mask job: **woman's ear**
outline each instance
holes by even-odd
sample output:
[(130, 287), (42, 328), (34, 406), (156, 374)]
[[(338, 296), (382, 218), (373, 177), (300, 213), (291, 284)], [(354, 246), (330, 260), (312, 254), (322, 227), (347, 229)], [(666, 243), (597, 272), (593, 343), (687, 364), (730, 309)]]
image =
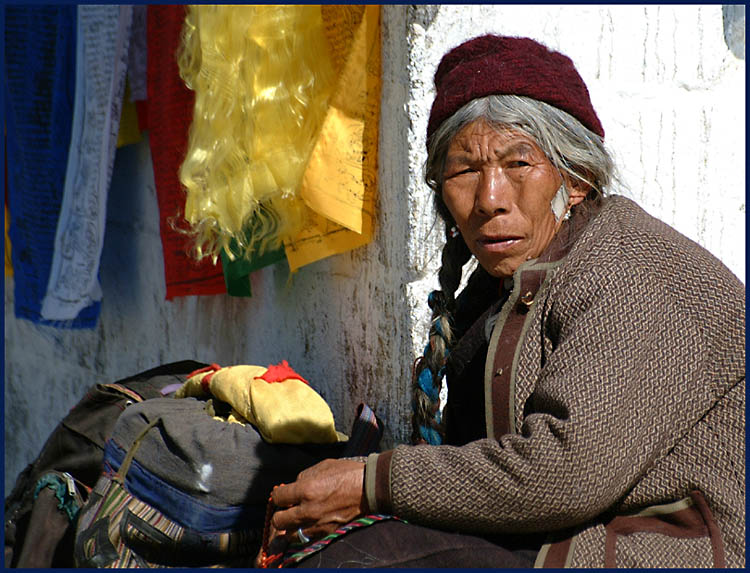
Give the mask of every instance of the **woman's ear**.
[(581, 203), (586, 197), (591, 189), (591, 185), (580, 179), (571, 177), (565, 173), (565, 182), (569, 197), (568, 204), (570, 208)]

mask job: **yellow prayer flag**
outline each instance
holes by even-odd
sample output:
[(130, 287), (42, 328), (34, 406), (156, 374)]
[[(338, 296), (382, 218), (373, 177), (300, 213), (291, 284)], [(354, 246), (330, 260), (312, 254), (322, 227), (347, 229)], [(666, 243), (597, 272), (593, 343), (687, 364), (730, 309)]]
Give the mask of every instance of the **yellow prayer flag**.
[(117, 145), (118, 148), (140, 142), (142, 138), (138, 123), (137, 111), (135, 102), (130, 98), (130, 90), (127, 77), (125, 87), (123, 98), (119, 127)]
[(323, 12), (334, 64), (344, 62), (336, 87), (302, 179), (300, 194), (309, 210), (306, 227), (291, 240), (285, 241), (286, 254), (292, 271), (317, 260), (364, 245), (372, 239), (377, 177), (377, 151), (380, 87), (380, 6), (364, 6), (361, 19), (352, 34), (351, 23), (361, 6), (332, 6)]
[[(380, 6), (222, 6), (192, 5), (187, 12), (179, 61), (182, 78), (195, 93), (196, 101), (186, 157), (180, 169), (180, 179), (186, 190), (185, 217), (191, 227), (198, 256), (214, 256), (234, 242), (238, 246), (232, 257), (275, 250), (283, 242), (292, 271), (310, 262), (366, 244), (372, 239), (377, 173), (377, 149), (380, 89)], [(252, 220), (256, 222), (252, 236), (242, 235)]]

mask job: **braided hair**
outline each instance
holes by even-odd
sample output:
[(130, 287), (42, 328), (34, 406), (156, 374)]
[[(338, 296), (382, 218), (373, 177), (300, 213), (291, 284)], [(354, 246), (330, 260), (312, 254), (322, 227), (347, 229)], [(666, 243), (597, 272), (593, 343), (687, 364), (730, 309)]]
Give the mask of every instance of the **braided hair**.
[(471, 253), (461, 237), (451, 232), (451, 226), (446, 226), (446, 241), (442, 251), (441, 266), (438, 275), (441, 290), (433, 290), (428, 297), (428, 303), (432, 313), (427, 345), (422, 356), (416, 360), (413, 371), (412, 386), (413, 413), (412, 420), (412, 443), (441, 444), (443, 432), (439, 408), (439, 396), (444, 374), (445, 361), (453, 344), (452, 317), (455, 310), (455, 294), (461, 282), (463, 265), (471, 258)]
[[(586, 209), (588, 205), (600, 202), (605, 190), (616, 176), (613, 162), (600, 136), (592, 132), (573, 116), (546, 103), (522, 96), (508, 95), (492, 95), (471, 100), (442, 123), (432, 135), (428, 144), (428, 156), (425, 166), (425, 180), (433, 192), (435, 209), (445, 224), (445, 244), (442, 251), (441, 266), (438, 275), (440, 290), (433, 290), (428, 297), (431, 316), (428, 342), (422, 355), (415, 361), (412, 376), (412, 443), (442, 444), (444, 433), (440, 412), (440, 393), (447, 358), (455, 342), (453, 333), (454, 313), (456, 309), (456, 292), (461, 282), (463, 266), (472, 256), (461, 236), (455, 232), (455, 223), (442, 198), (443, 168), (448, 149), (453, 138), (464, 126), (480, 118), (495, 126), (514, 129), (533, 139), (545, 153), (552, 164), (575, 180), (585, 183), (590, 189), (585, 202), (573, 209)], [(481, 273), (480, 267), (474, 273)]]

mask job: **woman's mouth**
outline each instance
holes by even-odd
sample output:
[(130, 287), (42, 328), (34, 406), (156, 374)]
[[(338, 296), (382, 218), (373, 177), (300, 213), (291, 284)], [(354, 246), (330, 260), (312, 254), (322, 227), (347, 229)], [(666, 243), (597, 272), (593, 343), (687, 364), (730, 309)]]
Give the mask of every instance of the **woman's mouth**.
[(481, 249), (491, 252), (502, 252), (511, 248), (522, 240), (521, 237), (484, 236), (477, 239), (477, 243)]

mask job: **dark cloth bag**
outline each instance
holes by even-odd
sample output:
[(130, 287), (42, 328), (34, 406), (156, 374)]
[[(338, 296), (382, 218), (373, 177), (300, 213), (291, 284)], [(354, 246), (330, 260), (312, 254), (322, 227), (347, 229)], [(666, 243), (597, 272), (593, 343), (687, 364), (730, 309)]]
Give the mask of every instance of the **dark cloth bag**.
[(229, 423), (213, 417), (213, 400), (162, 398), (134, 405), (121, 415), (105, 448), (103, 472), (80, 516), (76, 535), (75, 560), (79, 567), (224, 566), (247, 566), (260, 548), (268, 498), (274, 485), (293, 481), (300, 471), (326, 458), (337, 458), (343, 455), (347, 442), (295, 445), (266, 443), (252, 424)]
[[(90, 493), (101, 477), (107, 443), (122, 413), (144, 401), (163, 398), (185, 382), (189, 374), (208, 364), (189, 360), (160, 366), (112, 383), (95, 385), (58, 425), (49, 437), (38, 457), (19, 475), (12, 491), (5, 501), (5, 567), (74, 567), (74, 538), (82, 508), (90, 501)], [(383, 430), (382, 424), (367, 406), (360, 405), (349, 441), (331, 446), (296, 446), (266, 444), (258, 435), (255, 445), (244, 450), (243, 455), (227, 454), (210, 433), (203, 436), (193, 433), (194, 442), (182, 435), (171, 433), (168, 439), (153, 448), (147, 445), (140, 456), (159, 460), (163, 451), (172, 452), (178, 443), (188, 452), (192, 446), (218, 452), (221, 459), (219, 466), (240, 462), (250, 476), (263, 474), (261, 479), (235, 478), (245, 489), (245, 501), (253, 507), (253, 520), (257, 521), (257, 504), (266, 502), (271, 488), (276, 480), (293, 480), (299, 471), (325, 457), (365, 455), (376, 450)], [(205, 559), (206, 552), (199, 551), (195, 560), (184, 545), (175, 545), (173, 561), (194, 563)], [(113, 445), (109, 459), (110, 469), (122, 461)], [(174, 488), (191, 486), (178, 478)], [(170, 553), (168, 544), (159, 547), (158, 553)], [(213, 406), (220, 409), (222, 403), (214, 400)], [(212, 419), (201, 412), (200, 420)], [(168, 465), (174, 473), (182, 468)], [(169, 398), (169, 403), (186, 402)], [(186, 418), (186, 427), (190, 427), (190, 419)], [(92, 561), (91, 566), (102, 566)]]
[(93, 385), (51, 433), (37, 458), (20, 473), (12, 490), (5, 500), (5, 567), (73, 567), (73, 521), (67, 513), (57, 506), (63, 503), (49, 487), (37, 490), (40, 481), (51, 473), (71, 485), (68, 504), (83, 503), (100, 475), (105, 443), (121, 413), (130, 405), (145, 400), (162, 396), (162, 390), (174, 384), (182, 384), (189, 373), (207, 364), (191, 360), (187, 360), (159, 366), (112, 383)]

